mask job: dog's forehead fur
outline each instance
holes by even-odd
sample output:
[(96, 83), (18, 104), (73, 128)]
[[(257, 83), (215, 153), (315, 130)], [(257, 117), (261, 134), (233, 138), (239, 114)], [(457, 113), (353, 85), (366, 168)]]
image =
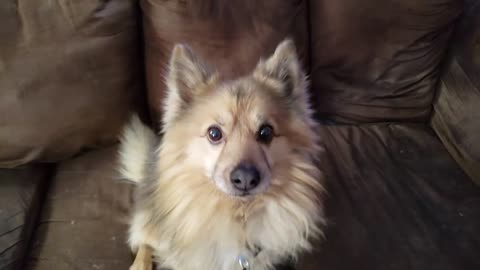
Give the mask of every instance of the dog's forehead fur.
[(236, 81), (222, 83), (213, 87), (205, 94), (197, 98), (198, 102), (193, 103), (191, 108), (187, 108), (185, 113), (189, 114), (188, 121), (190, 121), (194, 118), (200, 118), (204, 121), (207, 116), (211, 118), (206, 120), (215, 120), (220, 126), (242, 125), (251, 129), (256, 129), (261, 125), (267, 123), (277, 128), (277, 122), (281, 119), (289, 119), (290, 108), (285, 98), (278, 96), (271, 87), (252, 78), (243, 78)]

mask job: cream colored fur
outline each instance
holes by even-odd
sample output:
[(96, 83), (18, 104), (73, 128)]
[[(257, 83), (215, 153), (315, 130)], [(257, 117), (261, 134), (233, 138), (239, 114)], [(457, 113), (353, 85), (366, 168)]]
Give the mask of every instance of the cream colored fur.
[(147, 172), (146, 172), (148, 160), (158, 139), (151, 129), (143, 124), (136, 114), (131, 119), (129, 123), (124, 130), (120, 140), (121, 142), (119, 151), (120, 167), (120, 172), (125, 180), (131, 181), (137, 183), (141, 182), (145, 176)]
[[(253, 270), (266, 270), (287, 259), (297, 257), (301, 252), (311, 249), (310, 240), (321, 235), (320, 227), (324, 222), (323, 209), (321, 199), (323, 192), (321, 173), (315, 165), (316, 155), (320, 149), (308, 101), (305, 78), (298, 62), (293, 43), (287, 40), (280, 44), (272, 57), (259, 63), (252, 75), (227, 83), (221, 82), (217, 74), (205, 68), (186, 46), (175, 46), (170, 64), (170, 72), (167, 77), (168, 91), (163, 122), (164, 129), (161, 143), (157, 148), (155, 135), (135, 117), (124, 133), (120, 153), (123, 176), (138, 184), (136, 205), (131, 224), (129, 241), (133, 250), (138, 252), (136, 260), (130, 269), (145, 270), (151, 267), (149, 252), (144, 252), (151, 249), (159, 266), (176, 270), (238, 270), (237, 255), (247, 256)], [(245, 159), (249, 159), (259, 167), (266, 179), (265, 188), (250, 197), (236, 197), (225, 176), (234, 165)], [(256, 129), (263, 122), (268, 120), (278, 134), (269, 145), (258, 144), (254, 136)], [(205, 132), (211, 123), (217, 123), (225, 132), (225, 139), (220, 145), (213, 145), (206, 139)], [(255, 257), (254, 249), (261, 247), (260, 253)]]

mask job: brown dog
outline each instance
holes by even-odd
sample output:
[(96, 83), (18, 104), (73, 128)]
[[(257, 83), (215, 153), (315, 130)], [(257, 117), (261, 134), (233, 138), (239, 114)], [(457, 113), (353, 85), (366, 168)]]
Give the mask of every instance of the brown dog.
[(322, 192), (321, 175), (314, 163), (319, 147), (308, 99), (306, 78), (299, 65), (293, 42), (286, 40), (279, 45), (273, 55), (265, 61), (261, 61), (249, 76), (226, 82), (220, 80), (220, 76), (196, 58), (188, 47), (179, 44), (174, 48), (167, 77), (168, 95), (164, 106), (163, 135), (161, 140), (135, 117), (123, 134), (120, 153), (123, 177), (138, 184), (135, 210), (130, 227), (130, 245), (137, 254), (131, 270), (152, 269), (152, 257), (162, 267), (177, 270), (227, 270), (244, 269), (265, 270), (310, 248), (310, 240), (321, 233), (319, 226), (324, 221), (322, 205), (319, 196)]

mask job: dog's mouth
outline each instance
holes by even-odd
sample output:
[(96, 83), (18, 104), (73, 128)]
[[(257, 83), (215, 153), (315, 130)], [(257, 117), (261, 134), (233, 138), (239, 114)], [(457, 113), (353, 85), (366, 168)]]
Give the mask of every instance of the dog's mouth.
[(228, 195), (237, 199), (245, 200), (249, 200), (252, 199), (266, 191), (266, 189), (264, 188), (260, 188), (258, 189), (247, 191), (243, 191), (235, 190), (228, 193)]
[(252, 194), (251, 192), (241, 192), (243, 193), (238, 193), (230, 194), (230, 196), (231, 198), (240, 202), (248, 202), (253, 200), (256, 198), (256, 194)]
[(245, 191), (244, 192), (240, 192), (240, 193), (233, 195), (236, 197), (245, 197), (252, 196), (251, 192)]
[(232, 189), (230, 189), (227, 191), (222, 190), (223, 193), (228, 196), (231, 197), (239, 199), (251, 197), (255, 196), (254, 192), (250, 191), (243, 191)]
[(230, 190), (222, 193), (234, 199), (240, 200), (242, 201), (247, 200), (251, 200), (261, 193), (262, 192), (250, 191), (244, 191), (234, 190)]

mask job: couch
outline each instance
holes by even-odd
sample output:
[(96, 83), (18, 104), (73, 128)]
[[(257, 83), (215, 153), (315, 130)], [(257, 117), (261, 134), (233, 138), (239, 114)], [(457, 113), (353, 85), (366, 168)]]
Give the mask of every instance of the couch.
[(0, 7), (0, 269), (59, 270), (89, 269), (98, 270), (128, 269), (133, 257), (126, 243), (126, 230), (132, 202), (132, 186), (117, 180), (116, 159), (118, 135), (129, 116), (134, 113), (158, 131), (165, 88), (163, 78), (171, 47), (178, 42), (187, 43), (202, 57), (212, 63), (229, 78), (240, 76), (251, 70), (259, 58), (271, 54), (278, 42), (286, 37), (294, 39), (304, 68), (309, 75), (311, 96), (324, 149), (318, 165), (324, 173), (328, 193), (325, 203), (328, 220), (324, 238), (315, 243), (315, 248), (284, 268), (304, 270), (399, 269), (480, 270), (480, 2), (473, 0), (285, 0), (203, 0), (156, 0), (22, 1), (4, 0)]

